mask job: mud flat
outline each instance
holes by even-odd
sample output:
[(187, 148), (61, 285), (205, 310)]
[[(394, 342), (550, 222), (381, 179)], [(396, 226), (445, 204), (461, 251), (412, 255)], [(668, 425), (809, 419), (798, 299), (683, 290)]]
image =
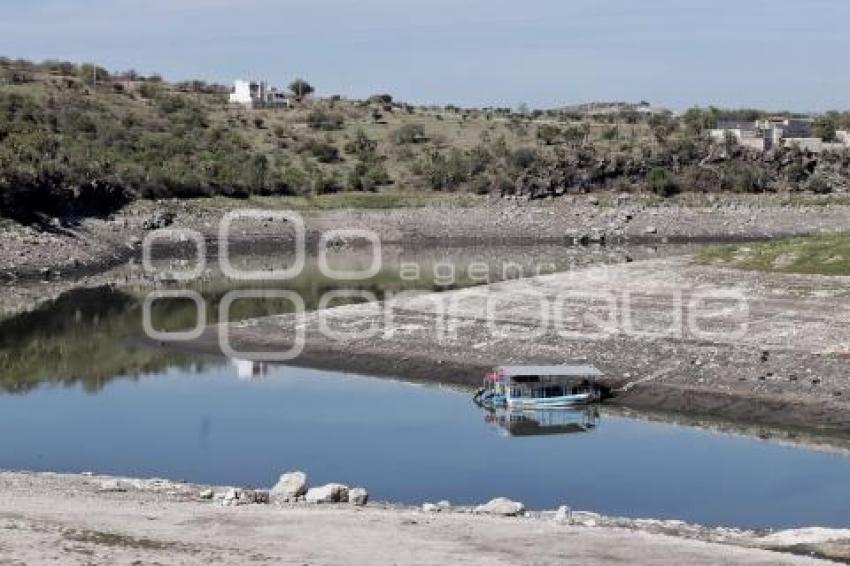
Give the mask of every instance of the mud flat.
[(767, 533), (702, 528), (673, 521), (633, 520), (609, 518), (587, 513), (573, 513), (571, 519), (556, 521), (552, 512), (505, 518), (476, 515), (467, 508), (452, 508), (435, 514), (416, 508), (370, 503), (363, 508), (342, 504), (319, 505), (302, 503), (231, 506), (199, 499), (205, 487), (160, 480), (138, 480), (88, 476), (2, 472), (0, 476), (0, 553), (5, 564), (121, 564), (125, 563), (188, 564), (512, 564), (726, 564), (801, 565), (829, 563), (795, 553), (846, 559), (849, 532), (821, 529)]
[(264, 318), (210, 328), (190, 349), (216, 351), (223, 331), (235, 352), (273, 353), (277, 359), (301, 338), (306, 348), (292, 364), (426, 381), (478, 386), (484, 369), (511, 363), (557, 363), (567, 359), (586, 358), (603, 370), (614, 397), (609, 402), (630, 408), (682, 414), (694, 418), (716, 419), (789, 431), (843, 439), (850, 437), (850, 381), (846, 379), (850, 344), (850, 281), (840, 277), (763, 274), (696, 265), (688, 256), (590, 268), (448, 292), (396, 297), (390, 302), (341, 306), (320, 312)]

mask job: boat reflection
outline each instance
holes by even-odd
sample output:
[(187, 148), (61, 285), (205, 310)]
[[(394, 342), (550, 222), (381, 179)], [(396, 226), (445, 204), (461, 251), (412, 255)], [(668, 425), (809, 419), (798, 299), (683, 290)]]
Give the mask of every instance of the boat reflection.
[(598, 426), (599, 418), (598, 407), (590, 406), (582, 409), (524, 410), (513, 410), (505, 408), (497, 409), (485, 409), (485, 422), (498, 430), (500, 434), (513, 437), (546, 436), (551, 435), (585, 433), (591, 432)]

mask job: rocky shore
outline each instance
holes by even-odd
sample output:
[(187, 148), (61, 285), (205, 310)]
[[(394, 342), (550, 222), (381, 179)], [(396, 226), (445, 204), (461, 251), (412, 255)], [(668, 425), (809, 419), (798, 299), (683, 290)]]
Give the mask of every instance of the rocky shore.
[[(526, 564), (727, 564), (802, 565), (828, 563), (813, 557), (846, 561), (849, 556), (850, 530), (810, 529), (772, 533), (695, 526), (676, 521), (639, 520), (609, 517), (571, 510), (528, 512), (517, 502), (498, 499), (477, 507), (456, 507), (447, 502), (412, 507), (358, 500), (355, 504), (344, 502), (310, 502), (300, 477), (285, 477), (269, 491), (195, 485), (164, 480), (146, 480), (100, 476), (2, 472), (0, 476), (0, 553), (11, 564), (38, 564), (52, 562), (67, 564), (318, 564)], [(280, 490), (298, 486), (305, 496), (283, 497)]]
[[(643, 195), (574, 195), (538, 201), (482, 197), (469, 206), (436, 205), (382, 210), (352, 209), (303, 211), (309, 241), (315, 242), (323, 232), (335, 229), (368, 229), (376, 232), (383, 243), (434, 245), (529, 243), (647, 242), (755, 239), (846, 230), (850, 223), (850, 207), (843, 196), (795, 198), (787, 195), (726, 195), (722, 198), (702, 195), (685, 195), (659, 202)], [(222, 215), (237, 208), (286, 209), (286, 202), (204, 201), (183, 201), (136, 202), (109, 218), (70, 222), (55, 219), (41, 227), (25, 227), (9, 221), (0, 224), (0, 280), (59, 278), (95, 273), (140, 257), (141, 242), (148, 233), (158, 228), (183, 228), (197, 231), (214, 244)], [(265, 238), (292, 238), (289, 227), (271, 218), (240, 221), (236, 236), (247, 247)]]

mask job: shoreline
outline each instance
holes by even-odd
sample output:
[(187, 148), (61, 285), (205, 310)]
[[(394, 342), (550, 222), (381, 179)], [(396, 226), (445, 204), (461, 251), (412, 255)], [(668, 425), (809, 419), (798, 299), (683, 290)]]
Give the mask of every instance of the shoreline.
[[(5, 497), (0, 500), (0, 543), (4, 555), (28, 563), (72, 557), (104, 564), (129, 559), (185, 564), (244, 563), (247, 556), (260, 563), (365, 564), (396, 562), (494, 564), (511, 564), (519, 560), (545, 564), (597, 564), (618, 562), (714, 564), (720, 559), (729, 564), (821, 564), (820, 560), (799, 555), (845, 560), (850, 546), (850, 530), (810, 529), (770, 532), (704, 527), (673, 521), (609, 517), (574, 510), (559, 518), (553, 511), (530, 512), (518, 517), (497, 517), (473, 513), (471, 507), (450, 507), (439, 510), (377, 502), (358, 507), (347, 504), (280, 503), (227, 506), (201, 498), (201, 491), (224, 492), (230, 488), (151, 479), (147, 480), (107, 476), (1, 471), (0, 480)], [(395, 544), (376, 544), (385, 540), (390, 528)]]
[[(839, 348), (850, 340), (843, 316), (850, 304), (843, 278), (734, 272), (691, 264), (688, 258), (666, 258), (569, 272), (402, 299), (400, 303), (350, 305), (297, 317), (282, 315), (229, 324), (227, 331), (236, 352), (282, 352), (294, 344), (295, 337), (303, 334), (305, 348), (292, 365), (428, 382), (441, 382), (477, 387), (484, 372), (496, 366), (514, 363), (559, 363), (565, 359), (589, 359), (606, 374), (601, 385), (618, 392), (612, 403), (628, 408), (684, 415), (694, 418), (713, 418), (757, 427), (778, 428), (794, 433), (835, 439), (840, 445), (850, 438), (850, 386), (844, 378), (848, 361)], [(552, 331), (529, 339), (520, 334), (539, 324), (540, 306), (522, 297), (556, 297), (564, 291), (616, 290), (622, 293), (655, 292), (645, 300), (635, 299), (631, 311), (633, 319), (655, 321), (669, 313), (671, 298), (663, 295), (671, 286), (688, 294), (707, 285), (739, 289), (747, 299), (747, 333), (738, 337), (730, 333), (723, 320), (710, 319), (716, 340), (710, 342), (698, 336), (662, 337), (644, 333), (591, 334), (567, 341)], [(217, 326), (212, 326), (195, 342), (174, 346), (180, 350), (220, 354)], [(490, 330), (483, 297), (500, 303), (500, 329), (514, 329), (510, 341)], [(327, 325), (345, 332), (341, 340), (321, 330)], [(456, 331), (449, 339), (438, 331), (448, 324)], [(583, 303), (580, 308), (593, 313), (593, 303)], [(808, 286), (810, 295), (798, 294)], [(776, 322), (782, 316), (788, 323)]]
[[(736, 242), (816, 234), (821, 232), (846, 230), (850, 223), (850, 206), (844, 198), (794, 201), (788, 194), (710, 197), (690, 193), (660, 204), (643, 195), (600, 195), (572, 195), (537, 201), (511, 199), (473, 198), (469, 206), (452, 206), (451, 201), (406, 208), (374, 209), (297, 209), (304, 219), (308, 242), (315, 243), (324, 232), (337, 229), (372, 230), (384, 244), (435, 246), (522, 244), (624, 243), (649, 245), (667, 243)], [(39, 230), (7, 221), (0, 226), (4, 246), (0, 254), (0, 283), (47, 279), (70, 279), (96, 274), (140, 257), (143, 238), (156, 228), (197, 230), (209, 245), (217, 238), (219, 221), (226, 213), (242, 208), (265, 207), (271, 217), (240, 222), (242, 245), (249, 247), (268, 238), (292, 239), (290, 227), (271, 218), (273, 212), (286, 209), (286, 199), (254, 201), (199, 199), (136, 202), (107, 219), (84, 219), (66, 226), (56, 218), (47, 230)]]

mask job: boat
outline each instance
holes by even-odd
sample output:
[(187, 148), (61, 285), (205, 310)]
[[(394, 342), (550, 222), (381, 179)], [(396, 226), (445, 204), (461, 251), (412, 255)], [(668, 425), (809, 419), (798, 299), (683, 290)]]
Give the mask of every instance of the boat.
[(597, 402), (601, 400), (601, 389), (597, 382), (604, 374), (588, 362), (546, 366), (502, 366), (485, 375), (483, 387), (475, 394), (474, 401), (479, 405), (490, 408), (506, 407), (512, 409), (527, 409), (531, 410), (568, 408)]

